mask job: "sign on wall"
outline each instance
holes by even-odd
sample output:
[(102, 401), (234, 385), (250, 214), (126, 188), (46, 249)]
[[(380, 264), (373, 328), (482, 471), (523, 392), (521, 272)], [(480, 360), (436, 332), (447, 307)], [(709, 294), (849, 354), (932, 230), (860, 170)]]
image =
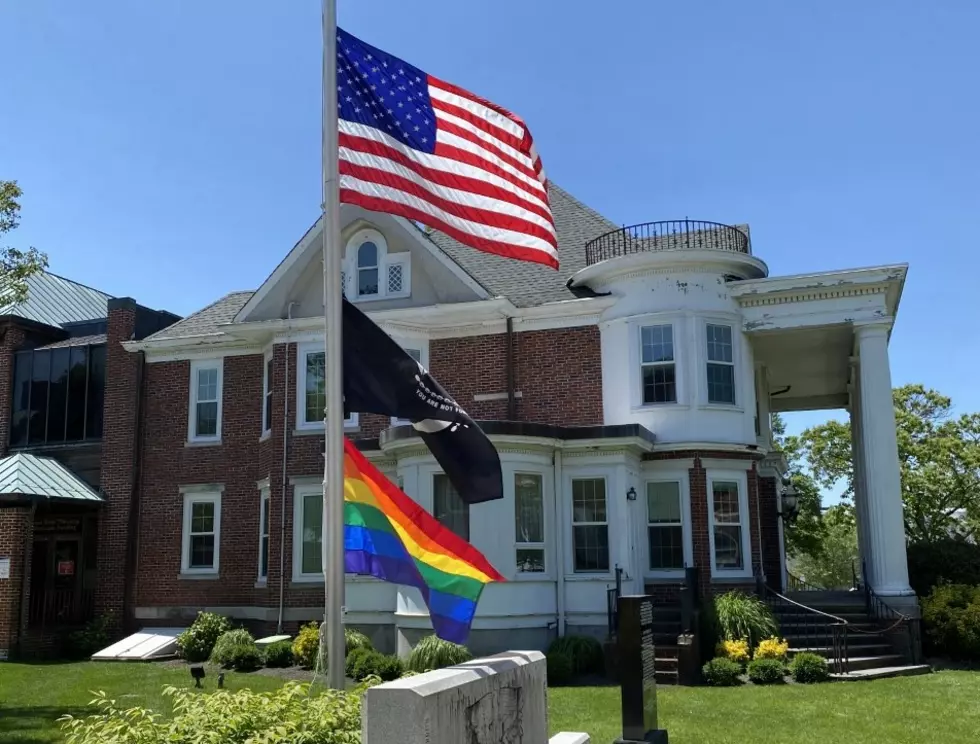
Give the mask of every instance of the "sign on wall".
[(11, 559), (8, 557), (0, 557), (0, 580), (6, 580), (10, 578), (10, 571)]

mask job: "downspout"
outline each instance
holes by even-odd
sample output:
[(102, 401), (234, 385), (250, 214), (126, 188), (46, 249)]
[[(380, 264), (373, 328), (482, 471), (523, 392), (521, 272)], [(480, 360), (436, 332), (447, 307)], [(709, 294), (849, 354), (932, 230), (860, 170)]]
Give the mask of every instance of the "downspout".
[(142, 477), (143, 433), (144, 370), (145, 360), (144, 351), (137, 352), (136, 383), (137, 399), (135, 407), (135, 438), (133, 450), (133, 476), (129, 507), (129, 518), (128, 523), (129, 537), (127, 544), (122, 623), (124, 628), (129, 624), (131, 609), (135, 620), (135, 612), (132, 607), (135, 588), (139, 550), (139, 516), (141, 481)]
[(279, 599), (277, 623), (277, 634), (282, 634), (284, 617), (284, 597), (286, 518), (286, 496), (287, 480), (289, 413), (290, 350), (289, 346), (292, 327), (292, 309), (296, 302), (290, 302), (287, 308), (287, 336), (285, 346), (285, 369), (283, 389), (284, 399), (282, 462), (281, 489), (280, 540), (279, 581)]
[(755, 490), (756, 522), (757, 536), (759, 551), (759, 571), (764, 582), (766, 578), (765, 569), (761, 523), (761, 502), (759, 476), (758, 469), (754, 461), (752, 467), (756, 487)]
[(515, 390), (516, 385), (515, 380), (515, 373), (513, 347), (513, 318), (509, 315), (506, 320), (506, 356), (507, 390), (507, 417), (509, 421), (517, 421)]
[(566, 611), (564, 551), (564, 522), (560, 496), (563, 488), (563, 468), (562, 453), (561, 449), (556, 449), (554, 456), (555, 499), (556, 549), (556, 589), (557, 627), (558, 637), (563, 637), (565, 633), (566, 619)]
[[(20, 648), (26, 624), (23, 619), (29, 614), (28, 601), (28, 571), (32, 568), (31, 563), (33, 559), (33, 540), (25, 541), (21, 577), (19, 613), (17, 619), (17, 637), (13, 646), (17, 651), (17, 656), (20, 657)], [(31, 503), (30, 521), (32, 535), (38, 501), (34, 499)]]

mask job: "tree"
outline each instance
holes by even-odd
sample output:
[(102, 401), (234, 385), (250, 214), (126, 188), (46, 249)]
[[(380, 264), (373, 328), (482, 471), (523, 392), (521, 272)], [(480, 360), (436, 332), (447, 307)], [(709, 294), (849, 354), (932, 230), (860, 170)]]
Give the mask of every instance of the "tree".
[(802, 447), (799, 436), (786, 436), (786, 423), (780, 414), (776, 413), (771, 416), (771, 423), (774, 444), (786, 457), (790, 470), (790, 477), (798, 498), (798, 516), (792, 523), (785, 525), (784, 534), (786, 552), (789, 557), (805, 554), (819, 555), (824, 537), (820, 490), (810, 472), (802, 455)]
[(853, 572), (858, 556), (858, 543), (856, 523), (853, 507), (849, 504), (842, 503), (828, 508), (821, 521), (822, 531), (822, 538), (819, 551), (815, 553), (802, 552), (791, 561), (791, 571), (800, 578), (814, 586), (825, 588), (839, 588), (850, 587), (853, 582)]
[[(910, 542), (945, 540), (952, 532), (975, 538), (979, 535), (975, 527), (980, 523), (980, 414), (954, 415), (951, 399), (920, 384), (900, 387), (893, 390), (906, 534)], [(854, 492), (850, 424), (833, 420), (806, 430), (800, 435), (798, 445), (801, 456), (808, 464), (819, 486), (827, 488), (841, 481), (845, 482), (844, 500), (852, 500)]]
[[(32, 247), (25, 251), (11, 247), (0, 247), (0, 307), (8, 307), (25, 300), (27, 296), (27, 279), (34, 274), (47, 268), (47, 257)], [(0, 237), (13, 230), (19, 225), (21, 190), (15, 181), (0, 181)]]

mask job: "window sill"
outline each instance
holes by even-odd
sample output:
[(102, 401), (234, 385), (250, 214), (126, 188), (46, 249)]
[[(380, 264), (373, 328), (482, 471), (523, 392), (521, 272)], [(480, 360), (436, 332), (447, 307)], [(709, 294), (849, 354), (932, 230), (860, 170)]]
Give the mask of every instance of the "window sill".
[(643, 578), (645, 583), (652, 584), (675, 584), (679, 581), (683, 581), (685, 577), (684, 570), (670, 572), (660, 572), (653, 574), (645, 574)]
[(639, 405), (631, 407), (631, 413), (646, 413), (654, 411), (666, 410), (689, 410), (691, 405), (684, 403), (652, 403)]
[[(312, 428), (297, 428), (293, 430), (292, 434), (299, 437), (308, 436), (324, 436), (324, 430), (322, 426)], [(344, 432), (354, 432), (358, 431), (358, 424), (344, 424)]]
[[(325, 580), (323, 576), (315, 577), (292, 578), (288, 587), (298, 589), (319, 588), (324, 586)], [(360, 583), (385, 583), (375, 577), (356, 574), (345, 574), (345, 584)]]
[[(600, 581), (604, 582), (615, 581), (615, 576), (611, 573), (575, 573), (566, 575), (564, 582), (574, 582)], [(627, 580), (625, 575), (623, 581)]]
[(254, 588), (259, 589), (267, 589), (267, 579), (260, 579), (255, 582)]
[(383, 294), (359, 296), (350, 297), (345, 295), (349, 301), (356, 303), (375, 302), (388, 300), (407, 299), (411, 299), (411, 293), (410, 292), (404, 292), (392, 294)]
[(702, 404), (697, 407), (701, 410), (721, 411), (739, 413), (744, 413), (744, 408), (734, 404), (709, 403), (707, 404)]
[(711, 583), (716, 584), (754, 584), (756, 580), (753, 576), (740, 573), (732, 576), (726, 576), (723, 574), (712, 574), (711, 579)]
[(511, 580), (513, 582), (551, 582), (555, 581), (554, 576), (546, 572), (516, 572)]
[(191, 572), (183, 571), (177, 575), (179, 580), (210, 581), (214, 581), (220, 579), (218, 571), (208, 572)]
[(267, 430), (260, 435), (259, 442), (261, 443), (269, 440), (272, 436), (272, 430)]
[(222, 445), (222, 441), (218, 439), (216, 440), (190, 440), (185, 442), (184, 446), (187, 448), (198, 448), (217, 447)]

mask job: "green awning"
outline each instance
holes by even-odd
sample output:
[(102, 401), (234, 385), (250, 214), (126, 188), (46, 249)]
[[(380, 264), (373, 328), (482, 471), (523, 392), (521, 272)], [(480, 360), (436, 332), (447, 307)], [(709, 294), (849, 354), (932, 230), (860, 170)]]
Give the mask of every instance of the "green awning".
[(91, 487), (58, 461), (48, 457), (42, 457), (26, 453), (17, 453), (0, 459), (0, 497), (11, 495), (36, 499), (40, 498), (99, 502), (103, 501), (102, 497)]

